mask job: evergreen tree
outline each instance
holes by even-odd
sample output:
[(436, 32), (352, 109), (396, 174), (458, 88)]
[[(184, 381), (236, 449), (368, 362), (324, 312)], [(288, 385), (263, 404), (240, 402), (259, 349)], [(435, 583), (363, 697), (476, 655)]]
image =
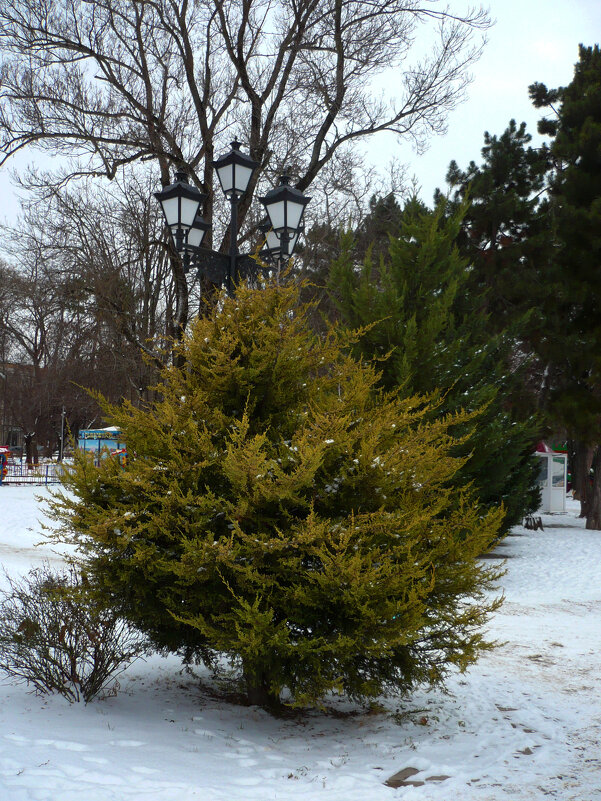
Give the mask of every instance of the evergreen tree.
[(301, 289), (301, 302), (311, 305), (311, 324), (314, 331), (326, 332), (328, 322), (336, 318), (326, 290), (327, 279), (330, 265), (340, 255), (340, 230), (325, 222), (312, 225), (305, 233), (302, 242), (296, 249), (295, 255), (291, 261), (291, 269), (285, 274), (285, 279), (299, 282)]
[[(355, 231), (355, 256), (362, 261), (370, 254), (372, 261), (377, 265), (380, 261), (381, 257), (387, 255), (390, 238), (399, 236), (401, 230), (402, 216), (402, 209), (393, 192), (383, 197), (375, 195), (371, 197), (367, 213), (365, 217), (357, 227)], [(419, 202), (414, 199), (415, 203)]]
[[(324, 321), (334, 322), (338, 316), (336, 306), (332, 304), (327, 288), (331, 265), (341, 256), (341, 228), (322, 223), (312, 226), (305, 234), (303, 244), (297, 249), (298, 263), (303, 266), (298, 273), (304, 281), (301, 299), (306, 302), (315, 302), (315, 312), (312, 316), (312, 323), (315, 330), (324, 331)], [(355, 239), (354, 246), (356, 258), (363, 259), (367, 257), (368, 251), (375, 264), (379, 263), (379, 257), (388, 250), (390, 236), (399, 235), (402, 211), (393, 192), (383, 197), (374, 195), (370, 198), (367, 210), (355, 229)], [(297, 272), (297, 264), (293, 268)]]
[(447, 182), (452, 192), (452, 203), (455, 207), (469, 197), (470, 204), (466, 211), (458, 240), (461, 251), (472, 266), (467, 287), (469, 298), (480, 303), (489, 315), (489, 326), (498, 331), (505, 329), (515, 330), (518, 323), (518, 335), (522, 341), (534, 335), (541, 325), (540, 311), (545, 291), (543, 272), (551, 257), (553, 240), (549, 233), (549, 221), (543, 196), (546, 175), (549, 168), (549, 154), (546, 146), (536, 149), (529, 146), (532, 138), (523, 122), (519, 126), (512, 120), (500, 138), (485, 132), (481, 166), (471, 162), (464, 172), (452, 160), (447, 175)]
[[(558, 425), (563, 425), (577, 444), (577, 462), (587, 462), (579, 457), (588, 450), (593, 458), (595, 479), (592, 493), (585, 511), (588, 528), (601, 529), (601, 287), (601, 52), (598, 45), (591, 47), (580, 46), (573, 80), (567, 87), (548, 89), (543, 83), (534, 83), (529, 90), (535, 107), (552, 109), (553, 117), (540, 121), (539, 131), (552, 137), (551, 153), (554, 167), (550, 182), (551, 208), (556, 231), (556, 256), (552, 271), (547, 276), (549, 290), (546, 295), (545, 314), (549, 327), (545, 337), (541, 340), (539, 351), (547, 367), (550, 413)], [(588, 481), (586, 466), (579, 477)]]
[(463, 462), (453, 454), (452, 427), (465, 422), (465, 415), (433, 417), (428, 402), (377, 389), (378, 375), (372, 366), (348, 356), (349, 335), (335, 329), (318, 338), (306, 320), (310, 310), (298, 305), (299, 288), (268, 286), (262, 290), (238, 289), (235, 299), (224, 297), (208, 317), (198, 319), (180, 347), (182, 366), (163, 369), (159, 400), (145, 409), (104, 405), (109, 421), (123, 429), (130, 457), (125, 468), (109, 457), (97, 469), (80, 454), (65, 481), (70, 493), (53, 501), (53, 516), (62, 526), (55, 536), (82, 549), (81, 564), (92, 587), (131, 622), (150, 635), (156, 645), (213, 664), (223, 655), (241, 672), (251, 702), (276, 705), (285, 686), (297, 704), (319, 700), (332, 689), (360, 699), (390, 691), (407, 690), (418, 682), (439, 683), (453, 665), (464, 670), (486, 646), (480, 628), (497, 603), (489, 595), (498, 571), (476, 559), (496, 538), (503, 512), (482, 513), (467, 489), (449, 483)]
[(476, 309), (464, 312), (470, 273), (468, 261), (459, 251), (457, 242), (467, 208), (466, 201), (456, 205), (449, 216), (443, 199), (431, 213), (416, 199), (411, 199), (403, 211), (400, 237), (389, 239), (389, 258), (381, 258), (377, 268), (369, 257), (357, 268), (351, 235), (346, 236), (344, 254), (332, 267), (330, 288), (345, 323), (351, 327), (367, 328), (354, 352), (367, 359), (375, 357), (381, 360), (382, 384), (388, 389), (401, 386), (403, 394), (439, 392), (444, 411), (455, 412), (461, 408), (480, 413), (469, 425), (472, 435), (457, 451), (470, 457), (456, 477), (459, 485), (471, 480), (483, 505), (490, 508), (504, 504), (506, 510), (505, 531), (538, 506), (539, 494), (536, 484), (536, 465), (531, 456), (537, 433), (533, 421), (521, 422), (516, 419), (508, 402), (508, 388), (515, 379), (511, 374), (512, 339), (503, 333), (491, 334), (487, 324), (488, 318)]

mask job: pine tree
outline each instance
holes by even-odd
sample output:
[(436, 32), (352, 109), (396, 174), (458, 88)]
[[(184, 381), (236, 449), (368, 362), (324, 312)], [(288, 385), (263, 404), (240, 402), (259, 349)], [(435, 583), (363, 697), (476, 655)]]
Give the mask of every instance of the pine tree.
[(551, 208), (556, 234), (556, 254), (552, 269), (546, 276), (548, 289), (545, 300), (545, 317), (549, 327), (539, 346), (540, 355), (547, 365), (549, 395), (547, 405), (554, 420), (565, 427), (578, 446), (579, 457), (589, 451), (593, 456), (595, 483), (585, 512), (588, 528), (601, 529), (601, 411), (599, 401), (601, 394), (601, 225), (601, 52), (598, 45), (588, 48), (581, 45), (573, 79), (567, 87), (548, 89), (543, 83), (534, 83), (529, 90), (535, 107), (552, 109), (553, 116), (539, 122), (539, 132), (552, 136), (551, 153), (554, 169), (550, 182)]
[(440, 393), (443, 410), (453, 413), (461, 409), (480, 413), (468, 426), (472, 436), (457, 451), (469, 458), (456, 477), (459, 486), (471, 480), (482, 504), (489, 509), (504, 504), (506, 515), (504, 532), (538, 506), (539, 494), (536, 484), (536, 465), (532, 456), (537, 431), (532, 420), (522, 421), (516, 419), (508, 402), (508, 388), (516, 381), (510, 370), (513, 341), (506, 333), (491, 332), (486, 315), (479, 311), (477, 302), (466, 300), (471, 272), (467, 258), (460, 253), (457, 242), (468, 206), (466, 201), (456, 204), (449, 215), (445, 200), (441, 199), (433, 213), (414, 198), (404, 208), (400, 236), (389, 240), (389, 258), (381, 258), (377, 268), (368, 256), (358, 270), (355, 257), (353, 236), (346, 236), (344, 254), (334, 265), (331, 272), (330, 290), (345, 323), (351, 327), (363, 327), (367, 329), (355, 347), (355, 353), (367, 359), (376, 357), (381, 360), (382, 384), (388, 389), (401, 386), (403, 393)]
[(546, 287), (540, 276), (544, 266), (551, 258), (553, 241), (550, 233), (543, 195), (549, 164), (549, 152), (546, 146), (536, 149), (529, 146), (532, 138), (526, 130), (525, 122), (518, 125), (512, 118), (507, 129), (498, 137), (485, 131), (481, 165), (471, 162), (464, 172), (452, 160), (447, 175), (447, 182), (452, 192), (452, 204), (456, 207), (469, 197), (470, 203), (466, 210), (458, 240), (462, 255), (468, 259), (472, 267), (467, 288), (470, 298), (478, 300), (489, 315), (489, 327), (498, 331), (506, 329), (514, 330), (518, 323), (518, 334), (523, 341), (540, 328), (540, 306)]
[(109, 421), (123, 429), (130, 457), (125, 468), (108, 458), (97, 469), (79, 455), (65, 482), (70, 494), (54, 499), (52, 516), (62, 525), (55, 536), (80, 546), (82, 567), (95, 591), (153, 639), (155, 645), (215, 665), (225, 656), (242, 676), (250, 702), (276, 705), (285, 686), (296, 704), (319, 701), (331, 689), (361, 700), (387, 691), (406, 691), (419, 682), (440, 683), (453, 665), (464, 670), (486, 646), (480, 628), (497, 604), (489, 594), (499, 571), (476, 559), (497, 536), (502, 512), (482, 513), (467, 489), (450, 484), (463, 460), (451, 454), (456, 441), (449, 431), (466, 420), (464, 415), (434, 417), (427, 401), (380, 390), (374, 366), (348, 356), (349, 335), (335, 328), (319, 338), (308, 325), (309, 308), (298, 305), (299, 288), (267, 286), (260, 291), (239, 287), (235, 298), (224, 297), (208, 317), (198, 319), (180, 347), (182, 365), (163, 369), (159, 399), (144, 409), (103, 404)]

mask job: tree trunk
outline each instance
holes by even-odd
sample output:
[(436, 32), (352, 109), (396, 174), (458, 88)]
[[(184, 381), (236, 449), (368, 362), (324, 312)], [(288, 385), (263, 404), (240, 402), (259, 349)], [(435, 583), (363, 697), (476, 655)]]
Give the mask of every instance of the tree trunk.
[(575, 441), (575, 447), (574, 470), (573, 482), (574, 490), (574, 497), (580, 501), (581, 509), (579, 517), (583, 518), (587, 517), (591, 496), (590, 472), (595, 448), (581, 441)]
[(37, 463), (37, 459), (34, 459), (34, 450), (35, 446), (34, 439), (34, 434), (29, 433), (24, 436), (25, 452), (26, 458), (26, 462), (28, 469), (33, 469), (34, 461)]
[(586, 528), (593, 530), (601, 530), (601, 445), (598, 445), (595, 451), (595, 455), (593, 461), (594, 478), (592, 487), (590, 491), (589, 499), (586, 518)]
[(281, 705), (279, 696), (270, 692), (267, 677), (264, 672), (258, 673), (251, 673), (244, 669), (244, 678), (246, 686), (248, 702), (252, 705), (256, 705), (271, 711), (277, 710)]

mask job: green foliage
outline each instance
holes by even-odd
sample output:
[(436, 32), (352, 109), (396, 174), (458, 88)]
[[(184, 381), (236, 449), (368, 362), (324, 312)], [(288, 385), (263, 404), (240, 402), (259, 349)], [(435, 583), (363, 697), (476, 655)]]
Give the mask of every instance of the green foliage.
[(353, 352), (366, 359), (377, 358), (382, 372), (382, 385), (389, 389), (400, 387), (403, 394), (439, 392), (442, 410), (452, 413), (462, 409), (477, 415), (457, 430), (460, 434), (471, 433), (468, 441), (456, 447), (455, 452), (468, 459), (453, 479), (459, 487), (471, 481), (482, 504), (488, 508), (505, 506), (504, 532), (537, 506), (536, 465), (531, 457), (536, 434), (532, 421), (519, 422), (512, 413), (507, 398), (515, 377), (510, 368), (514, 341), (508, 334), (491, 332), (486, 315), (466, 299), (472, 267), (457, 245), (468, 207), (466, 199), (450, 209), (442, 199), (433, 213), (412, 199), (403, 210), (400, 236), (390, 239), (388, 256), (375, 265), (369, 257), (357, 268), (353, 236), (345, 235), (342, 256), (331, 269), (330, 291), (344, 321), (348, 326), (366, 328)]
[[(497, 399), (488, 413), (490, 423), (482, 433), (490, 448), (502, 455), (503, 462), (484, 461), (481, 476), (490, 475), (489, 488), (508, 503), (508, 524), (514, 524), (538, 507), (539, 499), (536, 480), (536, 463), (530, 456), (536, 442), (541, 436), (544, 423), (539, 411), (540, 386), (544, 384), (544, 367), (536, 356), (541, 338), (546, 336), (551, 322), (543, 311), (550, 291), (550, 269), (555, 253), (552, 221), (544, 195), (550, 160), (549, 149), (545, 146), (535, 149), (530, 146), (531, 138), (524, 123), (518, 125), (513, 119), (500, 137), (485, 132), (481, 164), (470, 163), (464, 172), (452, 161), (446, 180), (453, 191), (451, 208), (455, 208), (469, 196), (470, 202), (457, 240), (460, 250), (471, 266), (461, 305), (463, 313), (480, 322), (480, 339), (489, 355), (484, 361), (489, 380), (498, 389)], [(474, 477), (479, 466), (474, 462)]]
[(241, 673), (251, 702), (275, 704), (286, 686), (297, 704), (319, 701), (331, 689), (362, 699), (387, 691), (407, 690), (418, 682), (441, 683), (452, 665), (464, 670), (486, 646), (480, 628), (497, 604), (488, 594), (499, 571), (476, 560), (497, 535), (503, 512), (482, 513), (466, 489), (449, 484), (463, 461), (453, 455), (452, 427), (465, 422), (465, 414), (435, 416), (427, 400), (380, 391), (374, 366), (348, 356), (349, 335), (332, 328), (323, 338), (313, 334), (307, 320), (311, 310), (298, 305), (299, 288), (268, 286), (257, 292), (240, 286), (234, 299), (224, 297), (209, 317), (196, 320), (191, 333), (180, 346), (181, 366), (163, 370), (159, 400), (144, 409), (105, 406), (107, 417), (124, 431), (130, 457), (126, 468), (107, 458), (98, 469), (80, 457), (64, 482), (71, 494), (55, 498), (52, 515), (63, 525), (55, 536), (78, 545), (92, 586), (159, 646), (214, 665), (222, 655)]
[[(554, 117), (540, 121), (539, 131), (553, 137), (550, 151), (554, 167), (550, 179), (550, 216), (553, 220), (555, 235), (555, 256), (545, 276), (548, 289), (544, 304), (545, 332), (538, 344), (538, 352), (546, 368), (545, 393), (544, 399), (547, 411), (556, 427), (563, 427), (576, 442), (576, 482), (588, 528), (601, 530), (601, 414), (599, 408), (601, 389), (601, 166), (601, 51), (598, 45), (588, 48), (581, 45), (573, 79), (567, 87), (551, 90), (539, 83), (530, 87), (531, 97), (538, 108), (550, 108)], [(593, 453), (594, 484), (590, 489), (585, 453)]]
[(342, 257), (331, 266), (330, 289), (346, 324), (352, 327), (370, 327), (361, 339), (357, 349), (366, 359), (375, 356), (381, 359), (382, 383), (388, 390), (407, 383), (410, 392), (427, 393), (449, 385), (448, 378), (461, 351), (452, 309), (460, 284), (465, 282), (465, 265), (454, 244), (463, 211), (444, 220), (444, 205), (440, 205), (435, 215), (425, 211), (414, 201), (405, 210), (401, 236), (388, 239), (388, 258), (374, 262), (369, 253), (358, 271), (355, 266), (354, 237), (346, 235)]
[(390, 193), (384, 197), (372, 196), (369, 202), (369, 211), (355, 231), (355, 251), (358, 258), (362, 261), (367, 257), (368, 253), (375, 264), (379, 264), (381, 257), (387, 255), (390, 238), (399, 237), (403, 216), (403, 212), (394, 194)]
[(458, 242), (462, 254), (472, 266), (466, 288), (473, 306), (484, 308), (489, 315), (489, 328), (494, 331), (518, 328), (522, 341), (541, 321), (536, 311), (546, 288), (540, 278), (541, 267), (551, 259), (552, 249), (548, 218), (543, 212), (541, 198), (549, 165), (549, 153), (546, 147), (535, 149), (529, 146), (532, 138), (523, 122), (519, 126), (513, 119), (500, 137), (485, 132), (481, 166), (471, 162), (465, 171), (460, 170), (455, 161), (451, 162), (446, 179), (453, 193), (452, 206), (457, 207), (469, 197), (470, 203), (466, 210)]
[(539, 352), (549, 367), (549, 408), (556, 425), (565, 426), (575, 438), (591, 443), (601, 441), (601, 416), (599, 412), (599, 394), (601, 383), (601, 222), (601, 50), (597, 46), (580, 48), (573, 80), (567, 87), (549, 90), (542, 83), (530, 86), (531, 99), (538, 108), (551, 108), (555, 118), (539, 123), (539, 130), (554, 137), (550, 149), (554, 168), (550, 179), (551, 213), (555, 231), (555, 259), (546, 274), (548, 286), (544, 309), (548, 330), (539, 343)]

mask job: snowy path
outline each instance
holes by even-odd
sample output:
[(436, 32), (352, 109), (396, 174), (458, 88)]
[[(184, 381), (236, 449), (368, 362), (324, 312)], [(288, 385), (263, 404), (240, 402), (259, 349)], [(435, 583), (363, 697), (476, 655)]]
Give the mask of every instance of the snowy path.
[[(84, 706), (67, 704), (62, 698), (35, 698), (24, 686), (0, 685), (0, 801), (270, 801), (377, 801), (394, 798), (403, 801), (527, 801), (554, 798), (564, 801), (601, 801), (601, 665), (601, 533), (585, 532), (572, 504), (567, 516), (544, 517), (545, 531), (533, 533), (518, 528), (498, 549), (508, 556), (508, 573), (503, 580), (507, 601), (491, 622), (491, 636), (507, 643), (485, 657), (466, 675), (452, 679), (449, 694), (419, 692), (408, 702), (392, 699), (385, 703), (390, 712), (366, 713), (340, 703), (347, 716), (310, 715), (300, 720), (274, 720), (259, 709), (226, 704), (201, 689), (193, 678), (181, 672), (178, 660), (157, 658), (131, 666), (121, 679), (120, 695)], [(33, 487), (0, 487), (0, 561), (10, 574), (22, 573), (45, 558), (60, 559), (60, 555), (46, 546), (35, 547), (41, 538)], [(417, 769), (416, 782), (431, 776), (449, 776), (443, 781), (391, 789), (382, 782), (405, 767)]]

